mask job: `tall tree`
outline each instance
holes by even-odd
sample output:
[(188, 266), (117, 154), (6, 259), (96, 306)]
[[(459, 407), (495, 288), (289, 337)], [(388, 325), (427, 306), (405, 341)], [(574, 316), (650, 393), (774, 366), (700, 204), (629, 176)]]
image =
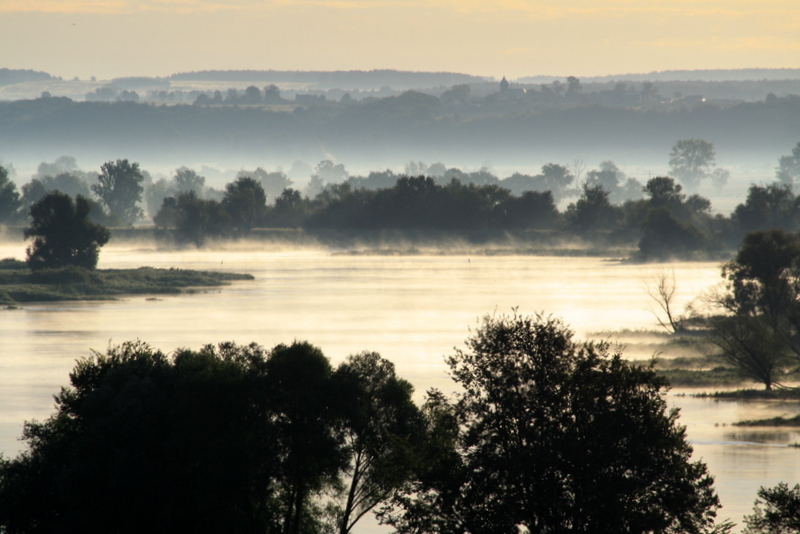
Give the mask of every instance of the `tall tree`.
[[(692, 448), (687, 442), (684, 428), (677, 424), (678, 411), (666, 408), (666, 383), (653, 370), (630, 365), (603, 343), (578, 343), (572, 340), (572, 332), (556, 319), (539, 316), (514, 316), (486, 317), (465, 348), (446, 359), (454, 379), (463, 389), (455, 409), (462, 427), (459, 449), (464, 464), (451, 478), (460, 485), (456, 499), (434, 499), (427, 493), (420, 497), (433, 504), (428, 511), (458, 526), (452, 531), (476, 533), (531, 532), (614, 534), (621, 533), (699, 533), (711, 530), (719, 503), (705, 464), (691, 461)], [(409, 522), (402, 521), (399, 532), (417, 532)], [(452, 488), (445, 488), (444, 496), (452, 495)]]
[(670, 173), (683, 183), (690, 192), (696, 190), (702, 181), (710, 175), (715, 165), (715, 149), (713, 143), (700, 139), (678, 140), (671, 150), (669, 159)]
[(25, 238), (34, 238), (32, 245), (27, 250), (27, 262), (31, 269), (56, 268), (72, 265), (89, 269), (95, 268), (99, 258), (99, 250), (109, 239), (110, 235), (107, 229), (89, 220), (90, 206), (87, 200), (79, 195), (74, 202), (68, 195), (56, 191), (46, 195), (30, 208), (31, 226), (24, 231)]
[(226, 191), (222, 203), (237, 228), (239, 235), (244, 236), (249, 235), (255, 223), (266, 211), (266, 195), (260, 183), (251, 177), (239, 177), (233, 182), (226, 185)]
[(800, 361), (800, 236), (777, 229), (748, 233), (734, 260), (723, 266), (722, 275), (726, 280), (726, 289), (716, 297), (716, 302), (728, 313), (714, 319), (711, 340), (720, 347), (722, 356), (735, 364), (750, 377), (763, 383), (769, 389), (780, 380), (780, 373), (790, 358)]
[(314, 513), (315, 500), (324, 491), (338, 484), (339, 473), (347, 466), (341, 431), (342, 414), (330, 364), (320, 349), (306, 342), (295, 342), (290, 345), (277, 345), (271, 352), (266, 363), (267, 380), (262, 383), (263, 393), (276, 416), (274, 436), (283, 452), (275, 461), (279, 475), (281, 534), (298, 534), (313, 529), (317, 518)]
[(349, 486), (345, 487), (344, 497), (337, 520), (339, 534), (348, 534), (360, 519), (381, 502), (386, 500), (411, 476), (413, 465), (413, 451), (421, 440), (423, 431), (421, 414), (411, 399), (413, 388), (410, 383), (397, 377), (392, 363), (373, 352), (365, 352), (348, 358), (336, 371), (336, 377), (345, 405), (344, 435), (350, 461)]
[(144, 177), (137, 163), (131, 163), (126, 159), (122, 159), (115, 162), (106, 162), (101, 167), (101, 172), (97, 179), (99, 183), (92, 185), (91, 189), (99, 198), (109, 213), (116, 216), (125, 224), (130, 225), (143, 217), (143, 211), (138, 205), (142, 198)]

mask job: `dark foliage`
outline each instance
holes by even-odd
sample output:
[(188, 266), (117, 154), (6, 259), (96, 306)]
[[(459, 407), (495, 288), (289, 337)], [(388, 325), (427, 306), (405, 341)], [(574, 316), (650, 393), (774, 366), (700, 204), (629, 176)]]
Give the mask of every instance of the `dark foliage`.
[(665, 383), (653, 370), (629, 365), (604, 344), (578, 344), (572, 340), (572, 333), (557, 320), (541, 317), (513, 317), (487, 317), (479, 330), (467, 342), (467, 349), (448, 358), (452, 376), (465, 390), (454, 409), (463, 429), (457, 445), (460, 456), (447, 479), (433, 479), (429, 485), (412, 486), (405, 502), (398, 501), (399, 510), (385, 516), (400, 532), (431, 532), (516, 533), (521, 526), (531, 532), (641, 533), (662, 532), (698, 533), (711, 530), (719, 503), (705, 465), (692, 460), (684, 429), (677, 425), (677, 411), (666, 409)]
[(25, 238), (35, 238), (32, 244), (27, 250), (27, 262), (32, 270), (70, 266), (82, 267), (86, 269), (94, 269), (98, 261), (100, 248), (108, 242), (110, 232), (105, 228), (88, 220), (91, 208), (87, 200), (79, 195), (74, 202), (71, 197), (56, 191), (46, 195), (30, 208), (31, 226), (24, 231)]
[(142, 198), (144, 177), (139, 168), (138, 163), (130, 163), (126, 158), (115, 162), (110, 161), (105, 163), (101, 166), (101, 172), (97, 179), (99, 183), (92, 185), (91, 189), (99, 198), (109, 213), (115, 216), (125, 224), (130, 225), (143, 217), (143, 211), (138, 205)]
[(769, 389), (779, 380), (780, 373), (790, 361), (800, 359), (800, 236), (777, 229), (748, 233), (734, 260), (724, 265), (722, 273), (728, 287), (718, 297), (718, 304), (726, 311), (725, 315), (715, 318), (712, 323), (711, 340), (720, 347), (723, 357), (741, 369), (745, 374), (762, 383)]
[(792, 489), (785, 483), (781, 483), (771, 488), (761, 487), (758, 492), (758, 498), (755, 503), (753, 515), (747, 516), (745, 520), (746, 527), (744, 534), (792, 534), (800, 532), (800, 485), (795, 485)]

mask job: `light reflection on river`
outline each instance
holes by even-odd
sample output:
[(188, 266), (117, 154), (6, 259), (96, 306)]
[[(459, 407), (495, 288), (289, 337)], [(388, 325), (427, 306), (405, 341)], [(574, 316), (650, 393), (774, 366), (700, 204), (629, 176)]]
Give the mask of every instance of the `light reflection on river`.
[[(543, 311), (563, 318), (582, 337), (591, 332), (655, 327), (645, 283), (663, 266), (626, 265), (601, 259), (518, 256), (348, 256), (319, 251), (260, 251), (250, 250), (163, 252), (116, 247), (103, 250), (100, 268), (148, 266), (251, 272), (257, 280), (189, 295), (160, 297), (152, 301), (141, 295), (118, 301), (26, 305), (20, 310), (0, 310), (0, 452), (13, 456), (20, 448), (18, 438), (23, 420), (46, 417), (53, 409), (52, 395), (66, 382), (75, 360), (112, 343), (138, 338), (166, 351), (227, 340), (271, 346), (296, 339), (307, 340), (321, 347), (335, 365), (349, 354), (374, 349), (397, 364), (398, 373), (416, 386), (418, 398), (431, 386), (447, 392), (454, 390), (441, 357), (463, 342), (480, 316), (493, 312), (506, 313), (518, 306), (521, 313)], [(686, 426), (697, 457), (703, 459), (717, 479), (717, 488), (725, 507), (720, 514), (739, 523), (743, 514), (750, 513), (758, 486), (798, 481), (800, 450), (785, 445), (800, 441), (798, 429), (743, 429), (729, 426), (734, 421), (800, 413), (800, 407), (791, 404), (720, 402), (670, 395), (670, 402), (682, 408), (681, 422)], [(679, 287), (679, 307), (719, 280), (719, 266), (714, 263), (672, 264)], [(0, 257), (24, 257), (23, 245), (0, 246)], [(641, 357), (633, 346), (626, 354)]]

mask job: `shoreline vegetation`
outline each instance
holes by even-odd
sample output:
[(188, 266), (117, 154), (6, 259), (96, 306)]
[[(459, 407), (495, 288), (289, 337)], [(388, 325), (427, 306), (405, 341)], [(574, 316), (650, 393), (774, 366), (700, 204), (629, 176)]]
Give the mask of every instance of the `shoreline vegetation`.
[(143, 267), (136, 269), (104, 269), (90, 270), (73, 266), (54, 269), (44, 269), (31, 272), (24, 261), (8, 258), (0, 261), (0, 305), (12, 309), (23, 303), (34, 302), (62, 301), (111, 300), (130, 295), (155, 295), (189, 293), (199, 288), (207, 288), (227, 285), (234, 281), (253, 280), (253, 275), (207, 271), (198, 271), (172, 268), (166, 269)]

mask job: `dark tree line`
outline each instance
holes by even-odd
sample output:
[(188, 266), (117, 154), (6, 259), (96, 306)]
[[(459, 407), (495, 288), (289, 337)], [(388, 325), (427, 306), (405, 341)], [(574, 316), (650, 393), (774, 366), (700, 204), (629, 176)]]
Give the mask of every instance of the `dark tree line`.
[[(54, 164), (41, 164), (39, 173), (18, 192), (5, 169), (0, 170), (0, 219), (8, 224), (25, 220), (33, 203), (54, 190), (83, 196), (91, 207), (90, 219), (105, 226), (130, 225), (143, 217), (142, 197), (158, 229), (172, 228), (178, 241), (202, 245), (210, 238), (248, 237), (254, 228), (305, 228), (309, 230), (423, 232), (438, 232), (482, 239), (505, 236), (579, 238), (600, 246), (627, 246), (638, 244), (640, 259), (699, 258), (717, 257), (735, 248), (749, 231), (779, 227), (790, 232), (800, 230), (800, 203), (793, 191), (795, 151), (781, 159), (775, 175), (783, 181), (751, 185), (747, 197), (729, 216), (711, 214), (711, 201), (701, 196), (689, 193), (674, 179), (663, 175), (643, 183), (623, 173), (613, 162), (604, 161), (578, 185), (579, 170), (552, 163), (543, 166), (537, 175), (514, 174), (501, 180), (486, 169), (469, 173), (439, 164), (408, 163), (406, 175), (385, 171), (351, 178), (343, 166), (326, 160), (316, 165), (305, 193), (293, 188), (292, 182), (283, 172), (243, 171), (221, 191), (206, 186), (204, 177), (185, 167), (178, 168), (171, 179), (154, 182), (136, 164), (123, 159), (103, 164), (100, 174), (91, 176), (91, 190), (99, 202), (89, 199), (89, 183), (71, 158), (61, 158)], [(691, 138), (675, 144), (671, 160), (673, 171), (694, 188), (700, 180), (715, 176), (713, 144)], [(555, 204), (572, 196), (579, 197), (560, 213)]]
[(0, 530), (7, 533), (94, 532), (251, 532), (285, 534), (348, 533), (364, 514), (377, 510), (379, 519), (403, 533), (513, 533), (521, 526), (532, 532), (639, 533), (699, 533), (725, 531), (726, 525), (714, 526), (718, 501), (704, 463), (690, 460), (691, 450), (676, 411), (666, 409), (664, 382), (650, 369), (631, 366), (605, 344), (577, 343), (563, 323), (548, 317), (488, 317), (463, 349), (447, 359), (453, 378), (465, 392), (453, 402), (434, 390), (420, 409), (411, 401), (412, 385), (397, 376), (392, 363), (368, 351), (348, 358), (335, 369), (319, 349), (303, 341), (267, 349), (226, 343), (197, 350), (179, 349), (169, 356), (141, 342), (130, 342), (78, 362), (70, 377), (71, 385), (56, 396), (56, 412), (44, 422), (27, 422), (22, 435), (28, 447), (16, 459), (0, 459)]

